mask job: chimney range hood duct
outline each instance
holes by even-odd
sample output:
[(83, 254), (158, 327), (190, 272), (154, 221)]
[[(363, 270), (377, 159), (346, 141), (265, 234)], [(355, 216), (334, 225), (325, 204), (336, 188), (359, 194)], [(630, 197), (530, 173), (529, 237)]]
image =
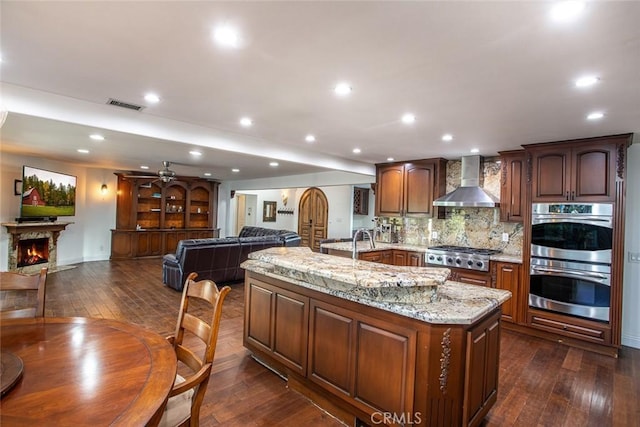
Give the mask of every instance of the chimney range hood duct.
[(444, 196), (437, 199), (433, 202), (433, 206), (452, 207), (463, 207), (490, 208), (499, 207), (499, 201), (489, 194), (484, 191), (480, 186), (480, 175), (481, 157), (477, 155), (475, 156), (466, 156), (462, 157), (461, 173), (462, 177), (461, 182), (461, 186)]

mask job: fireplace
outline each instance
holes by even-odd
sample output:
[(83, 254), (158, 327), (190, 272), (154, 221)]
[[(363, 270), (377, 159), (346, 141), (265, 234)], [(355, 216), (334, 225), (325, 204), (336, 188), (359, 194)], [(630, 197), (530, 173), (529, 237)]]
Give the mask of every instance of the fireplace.
[(20, 240), (18, 243), (17, 256), (17, 267), (29, 266), (39, 264), (47, 264), (49, 259), (49, 239), (45, 237), (46, 238), (40, 238)]
[(60, 234), (71, 222), (47, 222), (45, 223), (2, 223), (11, 237), (9, 245), (9, 251), (8, 270), (28, 274), (35, 274), (39, 272), (42, 267), (47, 267), (51, 273), (58, 270), (57, 262), (58, 238)]

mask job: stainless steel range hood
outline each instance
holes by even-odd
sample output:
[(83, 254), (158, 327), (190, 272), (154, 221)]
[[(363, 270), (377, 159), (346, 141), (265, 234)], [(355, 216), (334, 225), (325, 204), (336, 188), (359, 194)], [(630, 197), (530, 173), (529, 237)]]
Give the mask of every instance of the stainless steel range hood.
[(489, 194), (484, 191), (480, 186), (480, 177), (481, 157), (478, 155), (474, 156), (468, 156), (462, 157), (461, 176), (462, 174), (461, 186), (444, 196), (439, 198), (433, 202), (433, 206), (456, 207), (483, 207), (488, 208), (499, 207), (499, 201)]

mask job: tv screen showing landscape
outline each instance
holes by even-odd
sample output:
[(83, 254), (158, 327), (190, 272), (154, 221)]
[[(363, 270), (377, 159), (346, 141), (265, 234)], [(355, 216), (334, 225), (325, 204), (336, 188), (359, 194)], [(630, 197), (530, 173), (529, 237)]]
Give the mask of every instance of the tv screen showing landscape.
[(76, 177), (71, 175), (45, 170), (24, 165), (23, 169), (21, 217), (44, 217), (75, 216)]

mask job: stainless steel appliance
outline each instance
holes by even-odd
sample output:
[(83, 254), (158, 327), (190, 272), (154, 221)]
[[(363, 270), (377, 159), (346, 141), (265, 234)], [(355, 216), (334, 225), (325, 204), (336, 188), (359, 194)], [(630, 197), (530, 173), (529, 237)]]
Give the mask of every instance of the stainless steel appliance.
[(612, 204), (545, 203), (532, 205), (530, 284), (529, 305), (536, 308), (602, 321), (609, 321), (610, 301), (611, 254), (613, 239), (613, 208)]
[(539, 203), (532, 206), (531, 256), (540, 257), (602, 263), (611, 263), (611, 253), (613, 238), (613, 208), (612, 204), (595, 203), (591, 204), (563, 204)]
[(491, 255), (502, 252), (498, 250), (444, 245), (440, 246), (434, 246), (427, 249), (425, 256), (426, 263), (429, 264), (480, 271), (489, 271), (490, 259)]
[(532, 258), (530, 269), (530, 289), (529, 302), (530, 306), (581, 317), (603, 321), (609, 321), (610, 303), (610, 291), (611, 269), (610, 265), (563, 261), (539, 258)]

